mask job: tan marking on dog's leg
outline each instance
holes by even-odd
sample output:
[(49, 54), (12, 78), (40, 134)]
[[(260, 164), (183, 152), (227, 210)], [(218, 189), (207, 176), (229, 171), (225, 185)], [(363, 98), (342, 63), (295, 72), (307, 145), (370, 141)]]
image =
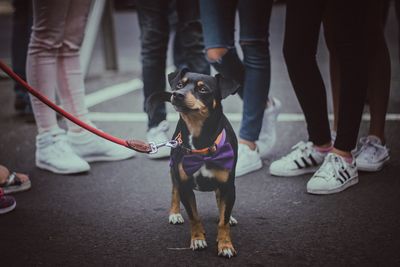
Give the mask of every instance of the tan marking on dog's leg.
[(211, 172), (212, 172), (216, 179), (219, 183), (223, 183), (227, 182), (227, 181), (229, 178), (229, 171), (227, 170), (211, 170)]
[(188, 177), (185, 171), (184, 171), (182, 163), (180, 163), (179, 162), (178, 167), (180, 178), (182, 182), (186, 182), (188, 179)]
[(169, 223), (175, 225), (184, 223), (184, 220), (180, 212), (180, 197), (179, 193), (178, 188), (175, 184), (173, 184), (172, 191), (171, 205), (169, 213)]
[(171, 206), (170, 210), (170, 214), (180, 213), (180, 198), (179, 194), (178, 189), (175, 185), (173, 185), (172, 190)]
[(203, 226), (200, 220), (200, 218), (198, 214), (197, 207), (195, 199), (192, 201), (190, 201), (190, 205), (192, 210), (193, 217), (190, 221), (191, 229), (191, 243), (190, 247), (194, 250), (200, 250), (206, 248), (207, 246), (205, 235), (205, 231)]
[(230, 227), (229, 220), (225, 223), (225, 204), (223, 200), (221, 200), (220, 195), (220, 191), (216, 189), (216, 194), (217, 202), (219, 210), (219, 214), (218, 233), (217, 237), (218, 249), (218, 255), (221, 256), (230, 258), (236, 255), (236, 251), (233, 246), (231, 239), (230, 231)]

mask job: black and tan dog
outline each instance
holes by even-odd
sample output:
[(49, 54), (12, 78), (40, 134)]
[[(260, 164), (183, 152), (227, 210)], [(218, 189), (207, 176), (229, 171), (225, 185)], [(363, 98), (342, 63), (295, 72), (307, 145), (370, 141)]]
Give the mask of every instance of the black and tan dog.
[(170, 224), (183, 223), (183, 219), (180, 213), (180, 201), (184, 206), (190, 219), (191, 231), (191, 243), (190, 247), (194, 250), (200, 250), (207, 247), (204, 229), (198, 214), (193, 189), (201, 191), (215, 191), (219, 213), (218, 234), (217, 238), (218, 248), (218, 255), (230, 258), (237, 254), (232, 244), (230, 232), (230, 225), (238, 222), (230, 215), (235, 201), (235, 169), (237, 158), (237, 139), (230, 123), (223, 113), (221, 104), (221, 100), (238, 90), (238, 84), (228, 80), (219, 75), (214, 77), (181, 70), (167, 75), (172, 91), (153, 94), (147, 102), (147, 107), (150, 114), (161, 101), (169, 101), (180, 115), (173, 138), (179, 141), (180, 145), (173, 149), (171, 153), (170, 171), (173, 185), (170, 215)]

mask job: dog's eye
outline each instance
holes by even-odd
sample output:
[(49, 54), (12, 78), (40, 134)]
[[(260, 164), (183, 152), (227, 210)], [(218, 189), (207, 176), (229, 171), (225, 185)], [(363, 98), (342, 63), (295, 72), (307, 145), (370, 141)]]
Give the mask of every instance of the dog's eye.
[(184, 86), (182, 82), (179, 82), (176, 86), (177, 89), (182, 89)]
[(207, 93), (208, 92), (206, 88), (204, 87), (199, 87), (198, 90), (200, 93)]

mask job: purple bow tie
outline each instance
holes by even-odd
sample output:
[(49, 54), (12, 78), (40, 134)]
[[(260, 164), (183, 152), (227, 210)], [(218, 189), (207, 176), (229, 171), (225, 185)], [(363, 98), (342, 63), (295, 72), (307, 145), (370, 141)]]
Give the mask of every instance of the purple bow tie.
[(183, 169), (187, 175), (192, 175), (201, 168), (203, 164), (207, 163), (218, 168), (223, 169), (232, 170), (234, 163), (234, 153), (231, 144), (226, 143), (220, 147), (218, 147), (216, 152), (211, 155), (205, 155), (193, 154), (185, 155), (182, 161)]

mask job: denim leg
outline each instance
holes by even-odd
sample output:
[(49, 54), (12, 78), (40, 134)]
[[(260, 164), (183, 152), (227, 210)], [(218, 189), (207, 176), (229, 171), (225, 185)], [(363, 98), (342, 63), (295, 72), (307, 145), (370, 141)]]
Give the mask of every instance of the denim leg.
[(244, 55), (245, 76), (243, 94), (243, 109), (242, 120), (239, 134), (240, 138), (250, 141), (254, 141), (258, 140), (259, 134), (261, 129), (265, 107), (268, 97), (270, 82), (270, 59), (268, 46), (266, 42), (262, 42), (254, 44), (241, 44)]
[[(244, 83), (245, 79), (245, 70), (244, 66), (237, 53), (235, 48), (230, 48), (225, 55), (221, 57), (221, 59), (215, 62), (210, 62), (213, 67), (226, 78), (233, 80), (237, 82), (241, 85), (245, 84)], [(239, 95), (243, 100), (243, 85), (237, 90)]]
[[(212, 0), (202, 0), (200, 3), (206, 49), (215, 48), (226, 48), (229, 50), (220, 59), (211, 63), (216, 70), (226, 77), (238, 81), (242, 86), (238, 94), (243, 98), (243, 118), (239, 136), (247, 141), (256, 141), (260, 132), (265, 105), (267, 101), (270, 81), (270, 63), (268, 37), (269, 21), (272, 5), (272, 0), (267, 1), (263, 0), (216, 1)], [(234, 29), (235, 15), (237, 9), (239, 10), (240, 24), (240, 41), (244, 56), (243, 63), (239, 58), (234, 47)]]
[(245, 72), (245, 76), (243, 86), (243, 108), (242, 121), (239, 134), (240, 138), (250, 141), (254, 141), (258, 140), (259, 134), (262, 126), (262, 122), (266, 103), (268, 99), (270, 84), (271, 69), (270, 64), (269, 41), (269, 24), (273, 1), (259, 0), (239, 0), (238, 5), (240, 28), (240, 43), (244, 56), (243, 61)]
[[(156, 1), (136, 0), (140, 28), (141, 32), (141, 45), (142, 67), (142, 72), (144, 87), (144, 108), (146, 112), (145, 103), (150, 95), (158, 91), (164, 91), (166, 86), (165, 81), (165, 74), (167, 50), (169, 37), (168, 8), (169, 1), (160, 0)], [(157, 126), (161, 121), (166, 119), (166, 110), (164, 102), (156, 108), (156, 109), (153, 117), (148, 119), (148, 129)]]
[[(12, 62), (13, 70), (22, 78), (26, 81), (26, 60), (28, 47), (31, 31), (33, 21), (32, 16), (32, 5), (31, 1), (19, 0), (14, 0), (13, 5), (15, 10), (13, 16), (12, 41)], [(15, 82), (14, 86), (14, 90), (19, 103), (24, 105), (15, 108), (26, 108), (31, 109), (29, 95), (26, 90), (22, 86)]]
[(202, 26), (200, 21), (199, 6), (198, 0), (176, 0), (176, 7), (178, 16), (178, 20), (176, 40), (179, 44), (181, 59), (183, 56), (184, 63), (191, 71), (210, 75), (210, 66), (204, 56), (204, 44)]

